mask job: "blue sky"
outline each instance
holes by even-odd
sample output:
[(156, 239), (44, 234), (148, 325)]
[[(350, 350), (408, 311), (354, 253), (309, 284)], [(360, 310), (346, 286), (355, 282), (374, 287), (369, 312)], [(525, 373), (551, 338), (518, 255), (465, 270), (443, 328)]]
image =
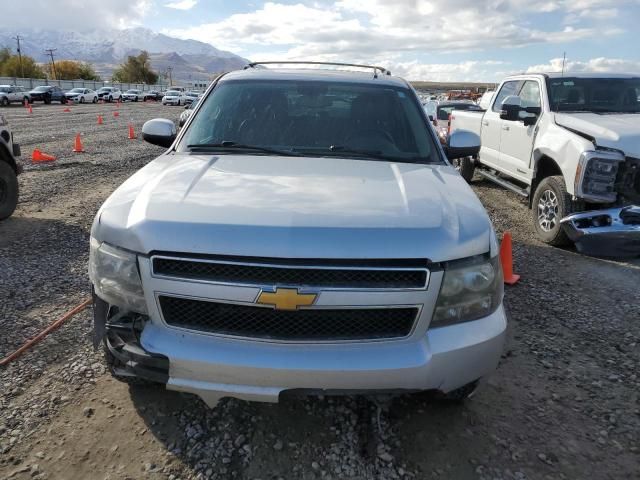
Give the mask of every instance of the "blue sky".
[[(197, 39), (253, 60), (278, 59), (327, 60), (381, 64), (410, 79), (499, 81), (505, 74), (530, 70), (557, 70), (561, 68), (563, 52), (567, 54), (567, 70), (623, 71), (640, 72), (639, 34), (640, 0), (294, 0), (275, 0), (268, 2), (253, 0), (57, 0), (60, 12), (79, 4), (94, 11), (102, 26), (121, 27), (136, 25), (181, 38)], [(49, 0), (24, 0), (20, 4), (40, 4), (52, 13)], [(90, 20), (81, 16), (77, 28), (90, 28)], [(37, 18), (29, 17), (39, 27)]]

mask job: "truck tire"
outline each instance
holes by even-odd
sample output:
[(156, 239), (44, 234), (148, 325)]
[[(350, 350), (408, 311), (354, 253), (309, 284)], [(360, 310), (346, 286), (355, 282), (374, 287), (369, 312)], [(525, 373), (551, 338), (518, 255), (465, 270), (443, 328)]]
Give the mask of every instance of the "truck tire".
[(0, 220), (6, 219), (13, 214), (17, 205), (18, 201), (19, 188), (16, 174), (12, 167), (7, 163), (0, 159)]
[(571, 196), (567, 191), (563, 176), (557, 175), (547, 177), (542, 180), (537, 187), (532, 200), (532, 215), (535, 229), (538, 236), (543, 242), (553, 246), (564, 246), (570, 244), (570, 241), (560, 226), (560, 220), (570, 214), (577, 210)]
[(5, 107), (9, 106), (10, 102), (8, 98), (6, 97), (4, 97), (1, 102), (1, 105)]
[(475, 169), (475, 163), (472, 157), (466, 157), (452, 160), (452, 164), (465, 180), (467, 183), (471, 183), (474, 175)]

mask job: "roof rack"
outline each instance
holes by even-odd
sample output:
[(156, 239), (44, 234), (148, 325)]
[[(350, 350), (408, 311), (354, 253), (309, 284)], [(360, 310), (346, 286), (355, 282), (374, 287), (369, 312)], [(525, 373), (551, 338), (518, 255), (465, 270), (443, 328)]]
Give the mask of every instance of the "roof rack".
[(312, 61), (268, 61), (264, 62), (252, 62), (246, 65), (244, 69), (254, 68), (259, 65), (279, 64), (288, 65), (315, 65), (338, 66), (354, 67), (370, 69), (374, 70), (374, 79), (378, 76), (378, 71), (382, 74), (391, 75), (391, 72), (384, 67), (360, 64), (359, 64), (328, 62)]

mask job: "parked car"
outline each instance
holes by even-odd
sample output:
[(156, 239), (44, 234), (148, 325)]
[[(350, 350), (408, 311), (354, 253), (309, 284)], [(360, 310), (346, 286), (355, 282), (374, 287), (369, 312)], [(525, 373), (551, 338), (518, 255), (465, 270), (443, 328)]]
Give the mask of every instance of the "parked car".
[(162, 100), (162, 99), (164, 95), (163, 93), (157, 90), (151, 90), (147, 92), (145, 92), (145, 100), (151, 100), (158, 101)]
[(20, 148), (18, 144), (14, 142), (12, 133), (4, 116), (0, 115), (0, 220), (6, 219), (13, 214), (17, 205), (19, 193), (19, 187), (17, 177), (22, 171), (22, 166), (17, 159), (20, 155)]
[(120, 100), (122, 96), (122, 93), (120, 89), (116, 87), (102, 87), (96, 91), (98, 98), (110, 103), (114, 101)]
[(96, 103), (98, 100), (98, 94), (93, 90), (85, 88), (74, 88), (65, 94), (68, 100), (73, 101), (79, 103)]
[(185, 105), (186, 104), (190, 104), (195, 101), (197, 101), (200, 96), (201, 95), (197, 92), (193, 92), (189, 91), (191, 92), (186, 92), (183, 97)]
[(446, 145), (448, 139), (449, 129), (449, 120), (453, 110), (463, 110), (482, 111), (481, 107), (469, 100), (447, 100), (449, 101), (438, 102), (435, 106), (435, 116), (430, 116), (439, 138), (442, 145)]
[(135, 89), (131, 89), (123, 93), (122, 98), (123, 101), (132, 101), (136, 102), (140, 101), (144, 101), (145, 97), (144, 98), (144, 94), (145, 93), (140, 90)]
[(184, 125), (193, 112), (198, 103), (199, 99), (196, 99), (184, 107), (186, 109), (180, 114), (179, 118), (179, 122), (178, 126), (180, 127), (184, 126)]
[(162, 105), (177, 105), (179, 106), (187, 103), (186, 96), (182, 92), (175, 90), (170, 90), (165, 93), (162, 99)]
[(41, 101), (45, 103), (45, 104), (49, 104), (54, 101), (59, 102), (63, 104), (67, 103), (67, 98), (64, 92), (61, 88), (57, 86), (46, 85), (44, 86), (39, 86), (33, 89), (28, 93), (31, 99), (31, 102), (34, 103), (37, 101)]
[(577, 74), (536, 74), (512, 76), (506, 79), (497, 91), (490, 109), (485, 112), (453, 112), (451, 131), (461, 130), (472, 131), (481, 136), (482, 146), (478, 157), (461, 159), (458, 165), (463, 176), (469, 181), (474, 172), (529, 199), (535, 231), (541, 240), (552, 245), (564, 245), (573, 240), (579, 251), (596, 255), (619, 256), (640, 254), (640, 130), (640, 76), (581, 73)]
[[(169, 149), (122, 184), (101, 207), (91, 229), (90, 277), (95, 295), (95, 342), (103, 342), (111, 374), (124, 381), (145, 379), (165, 384), (167, 388), (197, 394), (211, 407), (223, 396), (258, 401), (277, 401), (282, 392), (374, 392), (435, 390), (453, 399), (465, 399), (498, 365), (505, 337), (506, 317), (502, 304), (503, 280), (496, 237), (489, 218), (477, 196), (447, 161), (411, 84), (395, 76), (319, 69), (278, 70), (250, 68), (220, 75), (180, 134), (170, 119), (149, 120), (141, 129), (144, 140)], [(470, 132), (458, 132), (450, 137), (450, 158), (478, 152), (479, 140)]]
[(12, 85), (0, 85), (0, 105), (5, 106), (9, 106), (10, 103), (20, 103), (25, 104), (31, 101), (29, 93), (25, 87)]

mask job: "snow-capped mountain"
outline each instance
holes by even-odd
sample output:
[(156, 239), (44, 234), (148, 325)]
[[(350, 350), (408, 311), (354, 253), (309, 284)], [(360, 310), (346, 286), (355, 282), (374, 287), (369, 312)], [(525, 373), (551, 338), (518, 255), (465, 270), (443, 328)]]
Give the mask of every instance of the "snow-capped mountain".
[(135, 55), (144, 49), (151, 54), (152, 66), (161, 73), (169, 66), (174, 67), (173, 78), (203, 78), (220, 71), (241, 68), (248, 61), (230, 52), (220, 50), (207, 43), (194, 40), (185, 40), (172, 37), (144, 28), (136, 28), (120, 30), (97, 30), (86, 32), (80, 32), (60, 30), (23, 30), (16, 32), (3, 28), (0, 31), (0, 47), (9, 47), (15, 52), (15, 41), (12, 37), (19, 33), (22, 40), (22, 53), (33, 57), (40, 63), (48, 60), (44, 52), (45, 48), (57, 49), (55, 53), (57, 59), (70, 59), (91, 62), (99, 73), (107, 75), (129, 55)]

